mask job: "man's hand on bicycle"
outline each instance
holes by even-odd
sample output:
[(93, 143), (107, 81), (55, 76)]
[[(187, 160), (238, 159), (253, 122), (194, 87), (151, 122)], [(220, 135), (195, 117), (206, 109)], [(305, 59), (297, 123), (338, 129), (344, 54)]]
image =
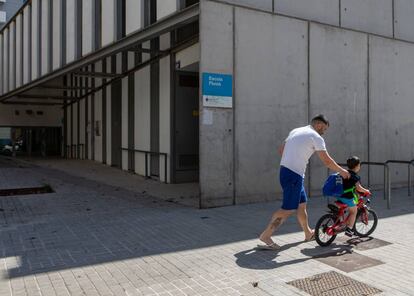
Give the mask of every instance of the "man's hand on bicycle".
[(342, 168), (341, 169), (343, 170), (339, 171), (339, 175), (340, 174), (342, 178), (347, 179), (351, 178), (350, 177), (350, 173), (346, 170)]

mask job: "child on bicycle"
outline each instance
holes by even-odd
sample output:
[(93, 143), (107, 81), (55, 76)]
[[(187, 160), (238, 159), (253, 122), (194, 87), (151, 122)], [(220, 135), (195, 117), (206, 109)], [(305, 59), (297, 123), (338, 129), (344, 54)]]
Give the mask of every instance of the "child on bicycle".
[(347, 223), (347, 227), (345, 231), (345, 235), (352, 237), (354, 234), (353, 229), (357, 213), (358, 196), (357, 192), (369, 195), (371, 194), (369, 190), (361, 186), (360, 181), (360, 177), (358, 173), (361, 167), (361, 163), (360, 159), (356, 156), (351, 156), (347, 161), (348, 170), (351, 176), (349, 179), (343, 179), (343, 186), (344, 192), (341, 197), (337, 200), (347, 205), (349, 210), (349, 217)]

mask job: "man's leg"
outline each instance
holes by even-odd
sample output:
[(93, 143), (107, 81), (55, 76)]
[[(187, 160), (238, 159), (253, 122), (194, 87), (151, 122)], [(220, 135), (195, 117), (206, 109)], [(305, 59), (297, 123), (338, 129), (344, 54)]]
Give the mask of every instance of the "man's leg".
[(303, 230), (305, 234), (305, 240), (310, 240), (312, 237), (314, 233), (314, 231), (309, 227), (307, 210), (306, 209), (306, 202), (299, 204), (299, 206), (297, 212), (297, 218), (299, 223)]
[(272, 244), (274, 243), (271, 237), (275, 231), (279, 228), (280, 224), (281, 226), (285, 220), (294, 212), (293, 210), (289, 210), (279, 209), (273, 214), (271, 219), (267, 227), (260, 236), (259, 239), (268, 245)]

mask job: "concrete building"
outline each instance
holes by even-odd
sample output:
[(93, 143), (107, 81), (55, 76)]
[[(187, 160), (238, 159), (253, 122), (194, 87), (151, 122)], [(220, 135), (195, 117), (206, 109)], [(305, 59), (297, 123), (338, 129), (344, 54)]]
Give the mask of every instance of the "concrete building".
[(0, 0), (0, 29), (2, 28), (5, 23), (9, 21), (10, 18), (14, 16), (14, 15), (27, 0)]
[[(352, 153), (367, 161), (384, 161), (388, 159), (414, 159), (413, 141), (414, 137), (414, 30), (414, 2), (406, 0), (211, 0), (193, 1), (171, 0), (30, 0), (0, 32), (0, 127), (52, 128), (42, 133), (52, 133), (62, 128), (62, 153), (70, 158), (86, 158), (144, 175), (153, 176), (167, 183), (198, 182), (200, 189), (200, 206), (210, 207), (273, 199), (279, 195), (277, 147), (292, 128), (307, 124), (314, 113), (325, 113), (331, 120), (331, 127), (325, 138), (330, 153), (341, 163)], [(318, 159), (312, 161), (306, 178), (312, 194), (318, 194), (327, 171)], [(391, 173), (392, 182), (407, 182), (407, 168), (394, 167)], [(370, 184), (381, 184), (383, 172), (373, 166), (369, 172)], [(368, 173), (364, 170), (363, 176), (367, 181)]]

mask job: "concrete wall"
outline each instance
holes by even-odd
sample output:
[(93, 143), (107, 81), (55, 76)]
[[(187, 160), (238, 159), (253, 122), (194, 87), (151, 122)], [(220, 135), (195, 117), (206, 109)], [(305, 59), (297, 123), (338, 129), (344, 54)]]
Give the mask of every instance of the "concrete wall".
[[(236, 171), (236, 177), (235, 181), (237, 201), (250, 200), (255, 197), (264, 200), (273, 199), (275, 190), (278, 186), (278, 165), (280, 158), (275, 148), (282, 142), (291, 128), (306, 123), (307, 111), (307, 38), (308, 23), (302, 21), (281, 17), (275, 17), (270, 14), (236, 8), (235, 17), (236, 27), (235, 94), (235, 133), (236, 145), (235, 149)], [(253, 51), (255, 58), (250, 58)]]
[(249, 0), (217, 0), (221, 2), (245, 6), (266, 11), (272, 11), (276, 13), (305, 19), (327, 24), (338, 26), (381, 35), (409, 41), (414, 41), (414, 34), (412, 29), (414, 25), (414, 19), (412, 16), (414, 12), (414, 2), (410, 0), (265, 0), (261, 1)]
[[(326, 114), (331, 121), (331, 127), (324, 136), (330, 154), (339, 162), (344, 162), (349, 155), (358, 155), (362, 160), (383, 161), (390, 159), (410, 160), (414, 158), (412, 147), (414, 124), (412, 115), (414, 108), (412, 101), (414, 68), (414, 44), (383, 38), (338, 27), (293, 19), (255, 10), (236, 7), (234, 11), (235, 31), (233, 49), (233, 6), (207, 1), (202, 4), (200, 35), (201, 59), (201, 72), (234, 73), (234, 109), (211, 109), (201, 107), (200, 138), (200, 185), (202, 196), (202, 206), (215, 206), (223, 204), (232, 204), (232, 197), (238, 203), (271, 199), (279, 197), (278, 172), (280, 158), (275, 151), (291, 129), (308, 123), (311, 116), (320, 113)], [(312, 194), (317, 196), (328, 171), (315, 155), (310, 163), (306, 181), (310, 181)], [(367, 167), (363, 167), (361, 174), (363, 183), (382, 184), (383, 168), (371, 168), (369, 181)], [(394, 165), (390, 175), (394, 184), (407, 181), (407, 165)], [(213, 125), (203, 124), (203, 115), (205, 111), (213, 113)], [(233, 57), (235, 62), (233, 71)]]
[[(414, 159), (413, 141), (414, 137), (414, 119), (413, 114), (414, 108), (413, 99), (414, 85), (411, 80), (414, 74), (414, 45), (403, 42), (398, 42), (382, 38), (371, 36), (370, 39), (370, 134), (369, 138), (370, 142), (370, 154), (371, 158), (379, 161), (384, 161), (388, 159), (396, 159), (407, 160)], [(407, 165), (392, 165), (392, 169), (391, 178), (393, 182), (407, 182)], [(373, 174), (374, 182), (380, 181), (382, 177), (378, 171)]]
[(335, 25), (339, 25), (339, 0), (274, 0), (274, 11), (277, 13), (289, 15), (320, 22)]
[[(233, 159), (234, 155), (233, 142), (233, 109), (222, 109), (204, 108), (200, 99), (200, 113), (201, 117), (200, 128), (200, 181), (201, 203), (203, 207), (224, 205), (231, 204), (233, 199)], [(205, 72), (229, 74), (233, 74), (233, 60), (234, 54), (233, 41), (233, 10), (231, 6), (216, 3), (207, 1), (201, 1), (200, 32), (200, 45), (201, 49), (200, 72)], [(203, 124), (203, 119), (209, 111), (213, 119), (211, 124)]]
[(414, 30), (412, 29), (414, 25), (414, 20), (413, 16), (414, 14), (414, 1), (410, 0), (394, 0), (394, 23), (395, 37), (401, 39), (405, 40), (414, 41)]
[(391, 37), (393, 36), (393, 11), (392, 0), (342, 0), (342, 26), (346, 28), (350, 28), (372, 33), (378, 34)]
[(261, 1), (253, 0), (223, 0), (222, 2), (231, 4), (235, 4), (254, 8), (268, 11), (272, 11), (273, 7), (273, 3), (271, 2), (274, 0), (259, 0)]
[[(330, 128), (324, 137), (330, 154), (338, 161), (344, 163), (348, 156), (356, 155), (364, 160), (368, 160), (368, 129), (367, 122), (368, 116), (367, 109), (368, 105), (367, 96), (368, 46), (367, 35), (346, 30), (311, 23), (310, 32), (310, 114), (324, 113), (332, 122)], [(318, 157), (314, 156), (311, 167), (310, 175), (313, 189), (318, 190), (326, 178), (327, 170)]]

